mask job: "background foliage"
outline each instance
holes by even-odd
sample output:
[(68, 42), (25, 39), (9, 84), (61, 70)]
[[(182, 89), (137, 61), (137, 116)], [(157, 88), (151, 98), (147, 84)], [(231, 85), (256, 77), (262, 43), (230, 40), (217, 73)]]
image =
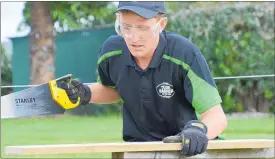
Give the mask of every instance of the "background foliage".
[[(1, 62), (0, 61), (1, 65), (1, 85), (12, 85), (12, 75), (10, 63), (9, 59), (7, 57), (6, 52), (3, 46), (1, 44), (1, 52), (0, 56)], [(13, 90), (10, 88), (4, 88), (6, 89), (1, 89), (1, 96), (4, 95), (8, 94)]]
[[(253, 75), (270, 74), (274, 74), (274, 31), (273, 6), (270, 4), (254, 4), (244, 3), (226, 4), (222, 5), (218, 2), (216, 5), (209, 3), (205, 3), (203, 7), (196, 9), (190, 5), (188, 10), (183, 10), (175, 16), (170, 16), (170, 30), (181, 34), (193, 41), (201, 50), (205, 56), (210, 67), (214, 77), (221, 76)], [(215, 80), (223, 99), (223, 106), (226, 112), (241, 111), (261, 111), (266, 112), (270, 110), (274, 110), (274, 78), (262, 79), (264, 78), (255, 78), (253, 79), (219, 80)]]
[[(58, 2), (54, 1), (50, 2), (49, 0), (48, 5), (51, 12), (51, 16), (53, 20), (54, 25), (57, 32), (61, 32), (73, 30), (78, 29), (83, 29), (83, 28), (99, 26), (113, 23), (114, 19), (113, 12), (115, 11), (116, 7), (114, 3), (105, 1), (93, 1), (89, 2), (81, 1), (77, 2), (71, 1), (60, 1)], [(31, 24), (30, 23), (31, 14), (30, 7), (30, 2), (26, 2), (25, 7), (23, 11), (24, 19), (19, 26), (19, 30), (22, 30)]]

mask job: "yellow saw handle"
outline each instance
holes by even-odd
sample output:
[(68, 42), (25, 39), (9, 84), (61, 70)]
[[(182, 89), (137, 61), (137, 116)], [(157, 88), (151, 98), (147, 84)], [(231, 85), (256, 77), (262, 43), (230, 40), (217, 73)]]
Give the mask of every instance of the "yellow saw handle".
[(80, 97), (78, 97), (78, 99), (76, 103), (72, 103), (67, 94), (65, 90), (61, 88), (59, 88), (57, 83), (61, 81), (64, 81), (71, 82), (72, 78), (72, 75), (70, 74), (65, 76), (64, 76), (58, 79), (50, 81), (49, 84), (50, 91), (52, 96), (53, 100), (64, 109), (71, 109), (76, 107), (79, 106), (80, 102)]

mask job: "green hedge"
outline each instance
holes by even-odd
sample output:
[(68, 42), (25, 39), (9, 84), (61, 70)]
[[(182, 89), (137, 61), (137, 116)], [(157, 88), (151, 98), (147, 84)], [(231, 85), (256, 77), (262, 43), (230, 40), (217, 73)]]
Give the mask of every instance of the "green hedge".
[[(6, 54), (6, 50), (4, 48), (2, 44), (1, 45), (0, 59), (1, 69), (0, 68), (1, 76), (1, 86), (5, 86), (12, 85), (12, 74), (10, 64), (10, 62)], [(1, 96), (6, 95), (10, 93), (11, 93), (12, 89), (10, 88), (1, 88)]]
[[(208, 6), (201, 6), (197, 9), (192, 9), (190, 13), (186, 12), (181, 13), (177, 17), (170, 21), (169, 28), (170, 30), (181, 34), (188, 38), (195, 43), (205, 56), (214, 77), (221, 76), (255, 75), (270, 74), (274, 74), (274, 24), (273, 3), (270, 7), (264, 3), (259, 5), (255, 3), (242, 6), (234, 4), (227, 7), (222, 8), (223, 6), (218, 4), (212, 9), (200, 9)], [(254, 79), (215, 80), (223, 99), (223, 106), (226, 112), (245, 111), (259, 111), (266, 112), (275, 110), (274, 99), (274, 78), (252, 78)]]

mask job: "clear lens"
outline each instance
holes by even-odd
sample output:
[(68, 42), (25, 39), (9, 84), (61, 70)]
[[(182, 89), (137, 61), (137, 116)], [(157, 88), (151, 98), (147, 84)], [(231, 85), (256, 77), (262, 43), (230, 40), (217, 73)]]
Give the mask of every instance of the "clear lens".
[(159, 27), (160, 21), (155, 25), (152, 27), (140, 27), (124, 26), (120, 24), (119, 20), (116, 20), (115, 25), (115, 29), (118, 35), (119, 35), (125, 38), (132, 38), (133, 36), (137, 36), (142, 39), (146, 39), (151, 38), (155, 36), (159, 33)]
[(115, 30), (117, 33), (119, 35), (123, 37), (122, 32), (121, 34), (119, 22), (117, 19), (115, 22)]

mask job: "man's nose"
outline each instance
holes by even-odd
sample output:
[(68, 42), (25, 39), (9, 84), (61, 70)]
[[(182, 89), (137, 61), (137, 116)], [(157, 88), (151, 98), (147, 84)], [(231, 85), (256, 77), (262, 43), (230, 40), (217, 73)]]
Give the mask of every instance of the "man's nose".
[(132, 42), (137, 42), (139, 40), (139, 36), (135, 33), (132, 33), (132, 35), (130, 39)]

